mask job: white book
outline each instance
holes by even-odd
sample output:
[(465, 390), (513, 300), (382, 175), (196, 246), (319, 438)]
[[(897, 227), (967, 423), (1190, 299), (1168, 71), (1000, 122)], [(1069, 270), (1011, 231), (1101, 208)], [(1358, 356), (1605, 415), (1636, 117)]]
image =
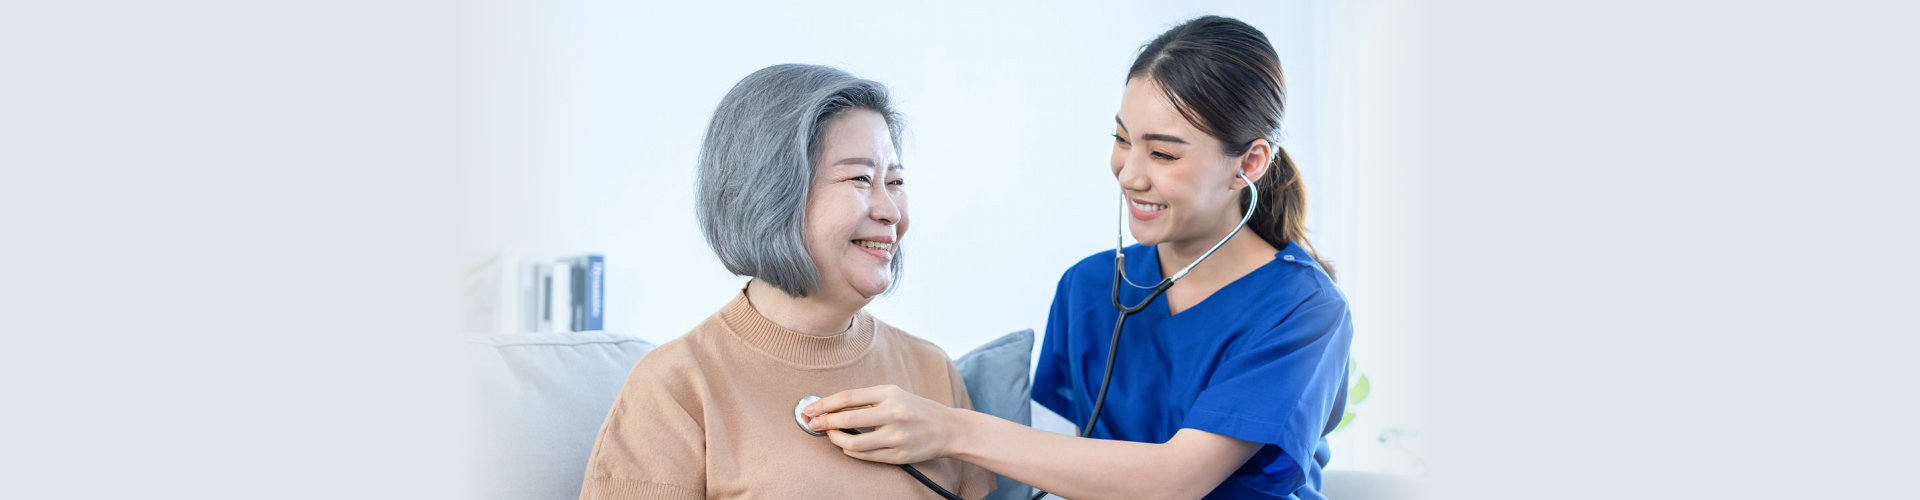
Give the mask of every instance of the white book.
[(468, 333), (496, 333), (505, 310), (511, 309), (512, 302), (502, 302), (500, 290), (507, 286), (504, 282), (511, 276), (504, 276), (500, 269), (503, 267), (500, 256), (496, 256), (468, 269), (463, 278), (463, 291), (461, 305), (461, 331)]
[(572, 265), (565, 261), (548, 264), (551, 280), (551, 286), (548, 300), (549, 328), (542, 331), (559, 332), (573, 332), (572, 321)]
[(533, 305), (534, 325), (529, 331), (534, 332), (552, 332), (552, 316), (550, 308), (553, 282), (552, 267), (550, 263), (532, 263), (535, 294)]
[(526, 321), (527, 303), (532, 299), (524, 294), (531, 291), (531, 283), (525, 276), (524, 263), (512, 252), (502, 252), (469, 268), (463, 278), (462, 317), (462, 331), (466, 333), (506, 333), (528, 331), (530, 326)]
[(516, 260), (514, 264), (516, 272), (515, 289), (516, 296), (513, 328), (505, 331), (521, 333), (539, 331), (541, 305), (544, 298), (541, 288), (542, 282), (538, 266), (534, 263), (520, 260)]

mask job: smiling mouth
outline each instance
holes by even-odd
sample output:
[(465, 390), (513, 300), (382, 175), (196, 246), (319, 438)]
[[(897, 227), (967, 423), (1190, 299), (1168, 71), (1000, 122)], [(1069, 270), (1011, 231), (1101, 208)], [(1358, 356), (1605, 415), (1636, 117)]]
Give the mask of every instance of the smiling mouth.
[(1142, 203), (1137, 201), (1129, 200), (1132, 207), (1136, 210), (1146, 213), (1154, 213), (1166, 209), (1167, 205)]
[(863, 248), (881, 251), (890, 253), (894, 245), (891, 243), (881, 242), (866, 240), (851, 240), (854, 244)]

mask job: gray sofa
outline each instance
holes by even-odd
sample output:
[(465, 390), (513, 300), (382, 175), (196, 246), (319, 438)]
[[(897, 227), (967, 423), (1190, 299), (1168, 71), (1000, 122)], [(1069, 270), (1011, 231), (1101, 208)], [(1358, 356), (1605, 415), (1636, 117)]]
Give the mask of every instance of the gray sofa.
[[(587, 460), (600, 427), (633, 366), (656, 346), (637, 337), (609, 332), (470, 335), (465, 341), (468, 388), (469, 490), (475, 498), (526, 500), (578, 499)], [(1025, 424), (1030, 423), (1031, 403), (1028, 393), (1034, 332), (1023, 329), (990, 342), (955, 360), (976, 410)], [(1031, 489), (1002, 476), (990, 499), (1026, 499)]]
[[(637, 337), (607, 332), (475, 335), (465, 338), (469, 406), (468, 417), (469, 496), (477, 498), (525, 500), (569, 500), (578, 498), (587, 458), (601, 424), (632, 367), (655, 346)], [(1031, 426), (1032, 407), (1028, 393), (1034, 332), (1024, 329), (997, 339), (955, 359), (977, 410)], [(1334, 500), (1406, 499), (1419, 497), (1417, 484), (1403, 478), (1361, 471), (1331, 470), (1324, 472), (1322, 492)], [(1027, 499), (1032, 489), (1002, 476), (990, 500)]]

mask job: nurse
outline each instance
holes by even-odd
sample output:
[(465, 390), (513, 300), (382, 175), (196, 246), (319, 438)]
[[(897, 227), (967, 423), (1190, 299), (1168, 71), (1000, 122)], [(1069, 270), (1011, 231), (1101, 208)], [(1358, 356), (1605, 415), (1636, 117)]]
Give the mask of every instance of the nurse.
[[(913, 463), (941, 457), (957, 458), (1064, 497), (1080, 500), (1116, 498), (1319, 498), (1320, 472), (1331, 456), (1324, 438), (1343, 412), (1352, 327), (1345, 297), (1305, 236), (1306, 193), (1299, 170), (1275, 141), (1280, 130), (1285, 91), (1277, 53), (1262, 32), (1236, 19), (1208, 16), (1183, 23), (1145, 44), (1131, 67), (1116, 119), (1110, 166), (1128, 206), (1128, 228), (1140, 244), (1124, 248), (1127, 277), (1147, 287), (1192, 262), (1225, 237), (1222, 247), (1126, 323), (1120, 334), (1110, 392), (1097, 421), (1088, 429), (1117, 313), (1112, 298), (1114, 255), (1101, 250), (1068, 269), (1058, 284), (1032, 389), (1033, 399), (1084, 428), (1089, 438), (1060, 435), (931, 401), (892, 386), (855, 389), (828, 396), (805, 411), (814, 429), (834, 429), (829, 438), (851, 457), (885, 463)], [(1120, 301), (1131, 306), (1151, 291), (1122, 283)], [(1252, 189), (1260, 191), (1250, 223), (1236, 234)], [(875, 427), (857, 436), (836, 429)]]

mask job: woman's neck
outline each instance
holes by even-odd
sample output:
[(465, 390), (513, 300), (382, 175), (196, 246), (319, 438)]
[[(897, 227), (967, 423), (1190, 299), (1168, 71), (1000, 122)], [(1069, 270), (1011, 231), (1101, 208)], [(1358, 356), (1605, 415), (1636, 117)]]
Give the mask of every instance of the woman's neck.
[(854, 316), (868, 301), (862, 300), (856, 302), (832, 298), (819, 291), (804, 297), (794, 297), (779, 289), (758, 279), (749, 281), (746, 290), (748, 301), (759, 314), (777, 325), (804, 335), (819, 337), (829, 337), (845, 332), (850, 326)]
[[(1182, 281), (1188, 281), (1225, 284), (1248, 273), (1270, 261), (1279, 250), (1268, 243), (1250, 228), (1244, 228), (1235, 234), (1214, 254), (1195, 267)], [(1170, 277), (1203, 255), (1238, 225), (1239, 219), (1235, 218), (1231, 224), (1205, 237), (1181, 241), (1172, 241), (1157, 245), (1162, 277)]]

